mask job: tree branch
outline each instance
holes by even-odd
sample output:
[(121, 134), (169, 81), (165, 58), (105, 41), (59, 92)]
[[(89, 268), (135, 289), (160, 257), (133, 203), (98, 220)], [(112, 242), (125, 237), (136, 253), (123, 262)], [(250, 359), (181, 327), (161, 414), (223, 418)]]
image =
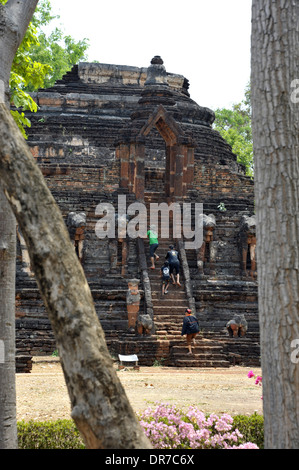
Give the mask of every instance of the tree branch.
[(31, 20), (39, 0), (8, 0), (5, 6), (10, 20), (14, 25), (16, 33), (16, 47), (15, 52), (16, 52), (22, 41), (29, 24)]
[(106, 345), (104, 334), (95, 310), (92, 296), (82, 268), (69, 237), (63, 218), (30, 151), (5, 105), (0, 104), (0, 179), (3, 184), (4, 192), (14, 212), (26, 242), (34, 273), (46, 308), (49, 316), (59, 352), (73, 411), (73, 418), (88, 447), (97, 448), (149, 448), (149, 443), (128, 401), (124, 390), (113, 367), (112, 361)]

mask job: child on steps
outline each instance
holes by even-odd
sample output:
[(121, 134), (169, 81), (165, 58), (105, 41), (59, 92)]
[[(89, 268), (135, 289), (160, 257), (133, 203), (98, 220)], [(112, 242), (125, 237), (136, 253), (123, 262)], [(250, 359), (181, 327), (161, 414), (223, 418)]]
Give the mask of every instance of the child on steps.
[(162, 265), (160, 274), (162, 278), (162, 297), (163, 295), (168, 293), (168, 289), (170, 280), (170, 270), (168, 261), (165, 261), (163, 267)]

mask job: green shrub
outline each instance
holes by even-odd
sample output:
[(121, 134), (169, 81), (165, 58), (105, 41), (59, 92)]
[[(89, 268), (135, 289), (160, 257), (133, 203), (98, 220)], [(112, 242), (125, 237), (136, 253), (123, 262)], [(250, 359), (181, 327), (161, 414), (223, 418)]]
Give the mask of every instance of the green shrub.
[[(85, 446), (77, 428), (72, 420), (62, 420), (42, 422), (31, 421), (27, 422), (22, 421), (18, 422), (18, 443), (19, 449), (84, 449)], [(251, 416), (239, 415), (233, 417), (232, 430), (238, 429), (243, 436), (242, 441), (255, 443), (261, 450), (264, 446), (264, 421), (262, 416), (255, 413)]]
[(85, 447), (78, 430), (72, 420), (62, 420), (42, 422), (31, 421), (27, 422), (21, 421), (17, 423), (18, 431), (18, 445), (19, 449), (84, 449)]
[(251, 416), (239, 415), (235, 416), (233, 422), (233, 429), (238, 429), (243, 436), (245, 441), (254, 442), (260, 449), (264, 449), (264, 420), (262, 416), (255, 413)]

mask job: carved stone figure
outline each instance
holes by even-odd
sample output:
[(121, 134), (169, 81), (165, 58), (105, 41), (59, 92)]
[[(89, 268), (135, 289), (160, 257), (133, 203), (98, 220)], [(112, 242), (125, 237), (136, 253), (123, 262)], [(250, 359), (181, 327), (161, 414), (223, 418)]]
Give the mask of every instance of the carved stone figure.
[(68, 214), (66, 226), (67, 225), (71, 240), (73, 243), (78, 257), (81, 263), (83, 262), (83, 245), (85, 236), (84, 235), (86, 224), (86, 214), (83, 212), (71, 212)]
[(203, 275), (204, 269), (204, 265), (205, 259), (209, 259), (209, 265), (211, 271), (212, 269), (213, 271), (216, 257), (216, 249), (213, 243), (214, 229), (215, 231), (216, 223), (215, 216), (212, 214), (207, 215), (205, 214), (200, 214), (198, 222), (198, 228), (203, 230), (203, 242), (201, 246), (197, 251), (197, 264), (199, 272)]
[(256, 219), (255, 214), (251, 216), (242, 216), (240, 223), (239, 241), (241, 261), (241, 270), (242, 274), (246, 276), (248, 275), (247, 268), (247, 263), (248, 251), (250, 256), (250, 274), (252, 278), (256, 277)]
[(140, 300), (141, 296), (139, 290), (139, 279), (133, 279), (128, 281), (128, 289), (126, 298), (128, 318), (128, 327), (129, 331), (134, 332), (136, 327), (136, 324), (138, 316), (140, 304)]
[(151, 333), (151, 331), (153, 327), (153, 322), (149, 314), (140, 314), (139, 316), (138, 314), (137, 325), (137, 331), (139, 335), (144, 335), (144, 336), (152, 334)]
[(228, 331), (230, 337), (238, 337), (245, 336), (248, 328), (248, 324), (243, 314), (239, 315), (236, 315), (233, 319), (228, 322), (227, 321), (226, 327)]

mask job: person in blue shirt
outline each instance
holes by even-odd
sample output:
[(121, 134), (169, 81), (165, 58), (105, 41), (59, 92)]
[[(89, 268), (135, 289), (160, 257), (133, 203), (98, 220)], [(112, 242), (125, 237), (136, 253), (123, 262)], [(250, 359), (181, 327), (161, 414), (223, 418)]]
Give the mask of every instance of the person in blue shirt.
[(186, 335), (186, 339), (187, 343), (188, 351), (190, 351), (186, 354), (191, 356), (192, 352), (191, 341), (195, 346), (195, 339), (197, 335), (199, 332), (199, 325), (198, 321), (196, 317), (192, 315), (192, 313), (191, 309), (187, 308), (185, 311), (185, 317), (184, 317), (182, 329), (181, 336)]
[[(177, 251), (175, 250), (173, 245), (169, 245), (169, 250), (166, 255), (166, 259), (169, 263), (170, 270), (170, 274), (173, 282), (173, 284), (178, 284), (176, 285), (181, 286), (180, 281), (180, 264), (179, 255)], [(176, 275), (176, 282), (174, 276), (174, 275), (174, 271)]]

